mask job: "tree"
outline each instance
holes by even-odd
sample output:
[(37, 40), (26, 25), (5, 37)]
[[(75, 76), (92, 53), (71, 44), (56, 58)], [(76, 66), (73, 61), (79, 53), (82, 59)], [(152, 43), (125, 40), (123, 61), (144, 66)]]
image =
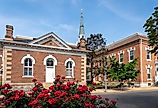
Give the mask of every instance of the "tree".
[(145, 28), (145, 32), (147, 32), (147, 35), (149, 39), (148, 43), (149, 41), (149, 46), (152, 46), (153, 47), (153, 51), (152, 49), (151, 52), (157, 54), (158, 52), (158, 7), (154, 8), (155, 10), (152, 14), (146, 21), (146, 22), (143, 27)]
[(99, 69), (100, 68), (94, 67), (94, 61), (95, 63), (94, 59), (96, 56), (96, 52), (97, 52), (102, 49), (105, 48), (106, 44), (105, 38), (102, 37), (102, 34), (91, 34), (90, 37), (87, 38), (87, 42), (86, 46), (87, 50), (88, 50), (92, 51), (89, 53), (89, 61), (91, 65), (90, 69), (91, 75), (91, 82), (93, 82), (93, 78), (100, 73), (97, 72), (100, 72)]
[(120, 62), (114, 58), (109, 58), (110, 60), (110, 65), (108, 69), (108, 78), (112, 79), (111, 80), (120, 82), (120, 84), (124, 84), (121, 82), (126, 81), (132, 80), (136, 79), (138, 71), (139, 70), (136, 70), (137, 61), (136, 59), (131, 62), (130, 62), (126, 64), (122, 63), (118, 63)]

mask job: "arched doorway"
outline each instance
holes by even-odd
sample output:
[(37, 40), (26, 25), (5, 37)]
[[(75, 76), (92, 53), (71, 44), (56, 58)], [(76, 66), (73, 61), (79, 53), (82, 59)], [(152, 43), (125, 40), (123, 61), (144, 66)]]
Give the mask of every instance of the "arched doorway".
[(57, 65), (57, 62), (56, 58), (51, 55), (50, 55), (46, 57), (45, 56), (44, 62), (46, 74), (45, 75), (45, 82), (48, 83), (52, 83), (55, 79), (55, 65)]

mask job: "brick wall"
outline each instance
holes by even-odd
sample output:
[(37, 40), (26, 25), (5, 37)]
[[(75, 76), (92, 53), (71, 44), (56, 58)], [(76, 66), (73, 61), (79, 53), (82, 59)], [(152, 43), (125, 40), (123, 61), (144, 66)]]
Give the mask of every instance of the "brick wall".
[(28, 54), (30, 54), (33, 58), (34, 56), (35, 61), (34, 68), (33, 66), (34, 72), (33, 71), (34, 78), (38, 79), (38, 81), (45, 82), (45, 65), (43, 63), (44, 58), (50, 54), (50, 55), (54, 56), (57, 60), (56, 71), (56, 75), (59, 75), (57, 74), (64, 76), (66, 75), (65, 70), (65, 62), (68, 58), (72, 58), (73, 59), (75, 63), (74, 76), (76, 79), (77, 80), (81, 80), (81, 58), (80, 56), (68, 55), (58, 54), (54, 54), (39, 52), (26, 51), (18, 50), (12, 50), (12, 57), (13, 57), (12, 61), (12, 65), (11, 80), (12, 83), (30, 83), (32, 79), (33, 78), (22, 78), (23, 74), (23, 65), (21, 63), (21, 59)]

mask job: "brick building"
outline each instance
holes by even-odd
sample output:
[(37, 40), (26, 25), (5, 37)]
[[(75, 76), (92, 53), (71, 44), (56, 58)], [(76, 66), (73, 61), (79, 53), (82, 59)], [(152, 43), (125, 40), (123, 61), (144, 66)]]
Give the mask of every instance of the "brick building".
[[(98, 53), (97, 57), (95, 58), (97, 66), (98, 64), (99, 66), (101, 59), (102, 55), (112, 56), (116, 58), (121, 63), (126, 63), (130, 62), (136, 58), (137, 58), (138, 62), (137, 69), (140, 71), (138, 75), (137, 79), (135, 83), (135, 85), (143, 87), (150, 86), (154, 84), (154, 83), (158, 81), (158, 63), (157, 56), (154, 56), (156, 55), (150, 53), (151, 47), (148, 46), (148, 38), (142, 34), (136, 33), (132, 35), (119, 41), (117, 41), (107, 46), (108, 52), (106, 53)], [(98, 77), (97, 80), (99, 80)]]
[(20, 37), (14, 37), (13, 34), (13, 26), (9, 25), (6, 25), (6, 33), (5, 38), (0, 40), (0, 70), (1, 68), (0, 79), (3, 85), (5, 83), (11, 83), (9, 84), (20, 86), (31, 85), (32, 83), (32, 79), (35, 78), (39, 81), (45, 83), (50, 83), (54, 81), (55, 76), (59, 74), (59, 75), (64, 76), (69, 80), (74, 80), (72, 79), (78, 80), (85, 84), (86, 82), (86, 56), (87, 52), (85, 47), (86, 41), (84, 36), (84, 32), (83, 17), (81, 13), (81, 18), (79, 35), (78, 44), (76, 45), (72, 45), (68, 44), (59, 37), (56, 34), (52, 32), (36, 38), (26, 37), (18, 36)]

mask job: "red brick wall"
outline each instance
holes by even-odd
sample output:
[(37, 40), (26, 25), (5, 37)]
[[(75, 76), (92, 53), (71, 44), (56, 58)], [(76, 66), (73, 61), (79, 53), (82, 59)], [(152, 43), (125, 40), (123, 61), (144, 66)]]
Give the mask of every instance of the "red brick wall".
[(34, 56), (35, 62), (33, 70), (34, 69), (33, 73), (34, 77), (35, 78), (39, 80), (37, 81), (45, 82), (45, 67), (43, 63), (44, 58), (50, 54), (50, 55), (54, 56), (57, 60), (57, 64), (55, 69), (56, 71), (56, 75), (59, 75), (57, 74), (64, 76), (66, 75), (65, 70), (65, 62), (68, 58), (72, 58), (74, 60), (75, 64), (74, 75), (77, 80), (81, 80), (81, 57), (79, 56), (68, 55), (58, 54), (53, 54), (41, 52), (24, 51), (20, 50), (13, 50), (12, 53), (13, 60), (12, 61), (12, 67), (11, 82), (14, 83), (27, 83), (31, 82), (32, 78), (22, 78), (23, 74), (23, 65), (21, 63), (21, 59), (28, 54), (30, 54), (33, 58)]
[(143, 81), (145, 81), (146, 83), (147, 79), (147, 71), (146, 66), (148, 65), (152, 66), (152, 71), (151, 69), (152, 73), (151, 71), (152, 80), (151, 81), (147, 80), (150, 82), (153, 82), (155, 78), (155, 62), (156, 56), (153, 55), (155, 54), (152, 54), (151, 61), (147, 61), (146, 56), (146, 52), (145, 47), (149, 47), (148, 46), (147, 42), (143, 42), (142, 51), (143, 49), (142, 54), (143, 52), (142, 57), (142, 63), (143, 71), (142, 69), (143, 73)]
[[(140, 61), (139, 63), (140, 59), (139, 56), (140, 58), (140, 46), (138, 45), (140, 45), (138, 41), (135, 42), (131, 43), (130, 43), (126, 45), (120, 47), (109, 51), (108, 54), (109, 55), (113, 54), (112, 53), (117, 55), (115, 56), (118, 61), (119, 59), (119, 55), (118, 54), (121, 50), (124, 51), (123, 59), (123, 63), (125, 63), (125, 64), (129, 62), (129, 53), (126, 51), (130, 49), (131, 46), (133, 50), (133, 48), (135, 48), (134, 53), (134, 57), (138, 59), (137, 62), (138, 60), (137, 65), (137, 69), (140, 70)], [(137, 81), (140, 81), (140, 72), (137, 77)]]

